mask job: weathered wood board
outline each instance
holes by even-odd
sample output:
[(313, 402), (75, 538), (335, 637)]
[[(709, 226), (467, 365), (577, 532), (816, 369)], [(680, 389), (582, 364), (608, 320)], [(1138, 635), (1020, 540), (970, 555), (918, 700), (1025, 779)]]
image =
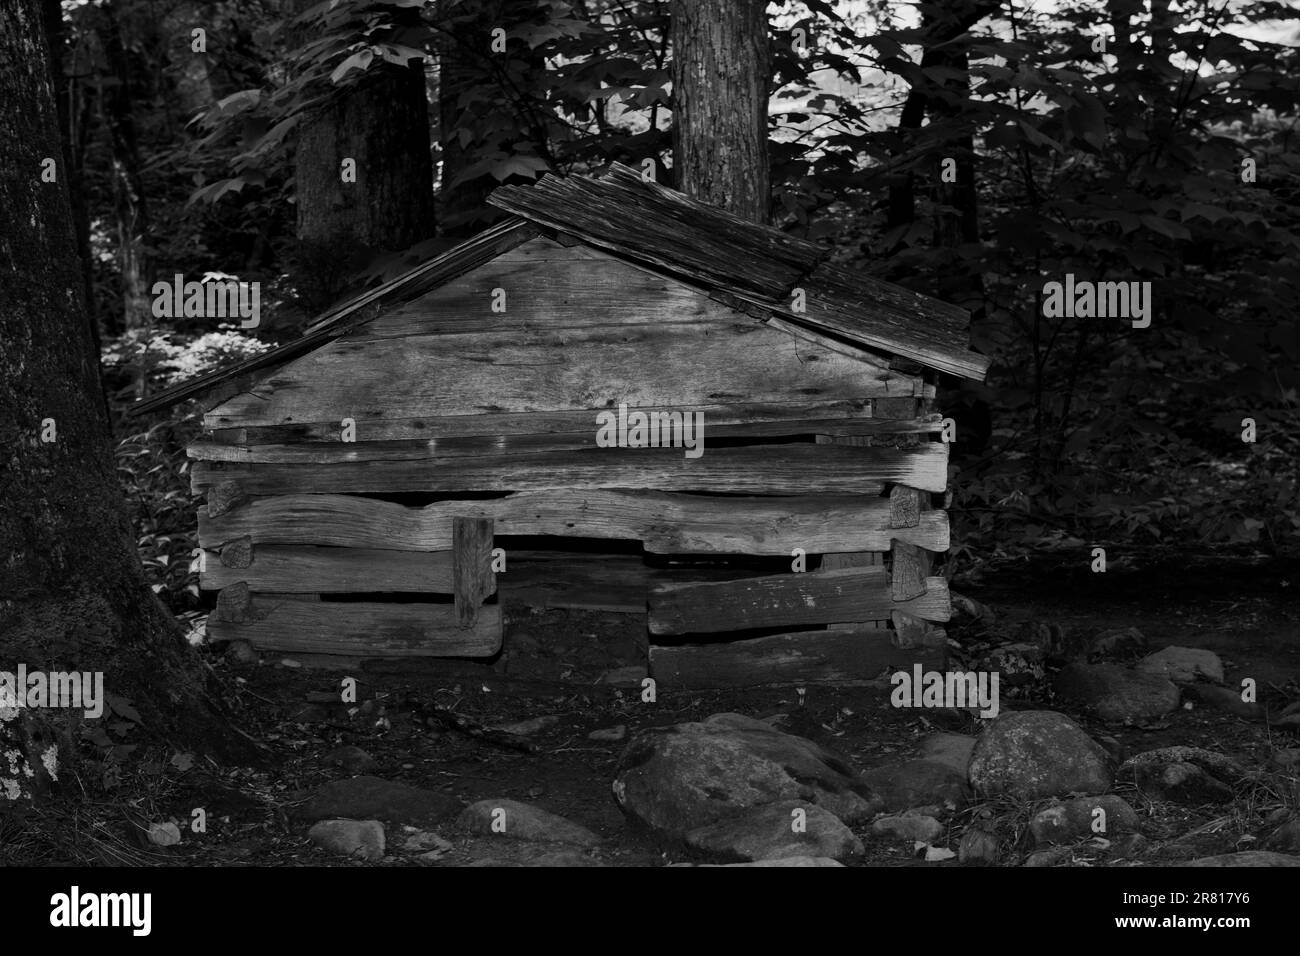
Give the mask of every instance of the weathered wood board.
[(283, 366), (258, 389), (234, 397), (204, 417), (207, 427), (258, 426), (337, 420), (471, 415), (506, 412), (548, 412), (578, 409), (709, 404), (802, 401), (845, 396), (872, 397), (915, 394), (918, 380), (815, 346), (756, 323), (723, 325), (710, 322), (672, 325), (619, 325), (574, 329), (415, 336), (367, 341), (339, 339)]
[(243, 615), (243, 623), (223, 619), (216, 612), (208, 618), (207, 631), (210, 641), (246, 640), (261, 650), (380, 657), (487, 657), (499, 652), (502, 640), (502, 624), (499, 604), (480, 607), (477, 620), (472, 629), (459, 626), (454, 605), (442, 604), (305, 601), (269, 598), (254, 593), (250, 612)]
[(703, 633), (768, 627), (818, 625), (887, 619), (892, 611), (899, 610), (926, 620), (949, 620), (951, 611), (946, 581), (940, 577), (928, 579), (926, 594), (907, 602), (896, 602), (891, 598), (887, 574), (883, 567), (866, 567), (750, 578), (733, 582), (657, 586), (649, 595), (649, 631), (654, 635)]
[(492, 518), (457, 516), (453, 519), (453, 575), (454, 601), (459, 625), (463, 628), (472, 628), (476, 623), (480, 605), (496, 588), (492, 562), (494, 523)]
[(602, 448), (566, 452), (453, 458), (434, 466), (420, 461), (345, 462), (334, 464), (255, 464), (198, 462), (191, 471), (194, 492), (233, 479), (245, 496), (314, 493), (370, 493), (555, 490), (560, 489), (639, 489), (720, 491), (749, 495), (880, 494), (887, 482), (904, 481), (916, 487), (942, 491), (947, 481), (947, 446), (941, 443), (929, 443), (913, 449), (853, 448), (830, 445), (780, 445), (712, 448), (696, 459), (686, 458), (681, 448)]
[(850, 629), (797, 632), (721, 643), (672, 646), (651, 645), (649, 673), (663, 689), (706, 689), (804, 683), (850, 684), (871, 680), (886, 672), (909, 669), (918, 662), (929, 668), (941, 668), (944, 658), (942, 648), (900, 648), (893, 644), (890, 630), (859, 626)]
[(888, 499), (854, 496), (768, 498), (695, 496), (655, 492), (586, 491), (582, 492), (523, 492), (496, 499), (440, 502), (418, 508), (353, 496), (317, 494), (254, 498), (214, 518), (199, 510), (199, 543), (212, 550), (247, 535), (255, 543), (442, 552), (451, 548), (451, 519), (459, 514), (494, 518), (497, 535), (553, 535), (641, 541), (653, 553), (788, 555), (798, 546), (813, 554), (831, 551), (886, 551), (894, 537), (940, 552), (949, 546), (949, 525), (945, 511), (924, 511), (914, 528), (889, 529), (890, 505)]
[[(735, 437), (783, 436), (801, 434), (874, 434), (894, 430), (905, 432), (938, 432), (941, 419), (937, 416), (900, 415), (892, 406), (895, 399), (854, 398), (792, 403), (735, 403), (646, 407), (639, 409), (649, 414), (675, 412), (704, 415), (706, 436)], [(472, 442), (495, 441), (508, 436), (593, 436), (598, 408), (552, 412), (492, 413), (453, 416), (353, 418), (357, 441), (468, 439)], [(210, 432), (214, 442), (244, 445), (268, 445), (303, 442), (338, 442), (342, 433), (341, 420), (249, 427), (214, 427)]]
[(403, 551), (366, 548), (269, 545), (258, 543), (251, 547), (251, 563), (242, 567), (226, 567), (218, 553), (210, 552), (200, 579), (201, 588), (220, 590), (241, 581), (247, 581), (254, 590), (265, 592), (341, 593), (394, 592), (452, 594), (452, 551)]
[[(595, 428), (580, 432), (491, 435), (431, 438), (340, 441), (341, 428), (332, 425), (329, 436), (281, 435), (282, 441), (250, 445), (240, 437), (233, 440), (200, 440), (187, 446), (188, 457), (200, 460), (260, 463), (334, 463), (350, 461), (421, 460), (574, 450), (597, 447)], [(705, 425), (706, 446), (710, 439), (808, 435), (824, 444), (833, 442), (821, 440), (840, 436), (871, 437), (938, 433), (941, 419), (935, 416), (927, 420), (825, 419), (784, 423), (770, 422), (745, 425)], [(595, 422), (596, 410), (589, 410), (589, 422)], [(220, 430), (230, 433), (262, 430)], [(666, 414), (669, 410), (654, 410), (653, 414)]]

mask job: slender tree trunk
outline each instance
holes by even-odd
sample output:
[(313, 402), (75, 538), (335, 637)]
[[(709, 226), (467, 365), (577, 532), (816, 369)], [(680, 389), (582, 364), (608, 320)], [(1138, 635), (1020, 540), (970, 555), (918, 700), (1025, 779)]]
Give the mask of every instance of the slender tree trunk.
[[(85, 290), (65, 176), (48, 183), (41, 176), (43, 159), (61, 157), (48, 45), (42, 26), (42, 0), (9, 0), (0, 7), (0, 170), (0, 321), (0, 441), (6, 452), (0, 472), (0, 669), (102, 671), (105, 692), (130, 700), (151, 731), (189, 740), (221, 728), (196, 676), (197, 664), (184, 646), (174, 624), (145, 584), (117, 481), (93, 338), (86, 316)], [(0, 752), (19, 752), (23, 766), (0, 765), (0, 802), (40, 791), (60, 769), (49, 757), (70, 758), (79, 710), (0, 712)], [(230, 752), (225, 735), (212, 738), (214, 749)]]
[(673, 51), (672, 74), (674, 105), (674, 170), (677, 187), (690, 196), (756, 222), (768, 222), (770, 197), (768, 140), (769, 34), (763, 0), (673, 0), (671, 30)]
[[(131, 73), (114, 3), (105, 3), (101, 9), (100, 38), (110, 83), (101, 91), (101, 103), (113, 153), (114, 201), (118, 233), (117, 254), (121, 280), (123, 328), (128, 330), (151, 327), (150, 292), (153, 282), (153, 268), (146, 242), (149, 223), (148, 207), (140, 173), (141, 164), (130, 92)], [(143, 395), (144, 373), (142, 368), (137, 383), (138, 394)]]

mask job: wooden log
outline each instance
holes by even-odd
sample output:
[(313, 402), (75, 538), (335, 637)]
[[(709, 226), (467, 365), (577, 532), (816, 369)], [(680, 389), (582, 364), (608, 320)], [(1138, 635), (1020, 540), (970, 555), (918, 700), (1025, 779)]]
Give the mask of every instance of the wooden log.
[[(232, 569), (247, 569), (253, 562), (253, 540), (251, 536), (246, 535), (228, 542), (221, 547), (219, 555), (219, 563), (221, 567)], [(220, 588), (228, 585), (221, 583)]]
[(895, 645), (888, 630), (859, 625), (849, 629), (829, 631), (803, 631), (744, 640), (675, 646), (651, 645), (649, 672), (663, 688), (691, 690), (770, 685), (809, 684), (854, 684), (871, 680), (883, 673), (911, 669), (918, 661), (930, 669), (942, 666), (942, 655), (934, 648), (901, 648)]
[(497, 653), (501, 646), (501, 618), (499, 605), (487, 605), (480, 608), (476, 625), (469, 629), (460, 627), (453, 604), (342, 602), (271, 599), (255, 594), (251, 605), (242, 609), (241, 620), (230, 620), (215, 613), (208, 618), (207, 633), (213, 641), (247, 640), (258, 649), (295, 653), (350, 655), (369, 658), (388, 657), (487, 657)]
[(491, 566), (495, 523), (489, 518), (457, 516), (453, 520), (453, 544), (452, 553), (454, 596), (458, 624), (463, 628), (472, 628), (476, 624), (480, 606), (487, 596), (495, 591), (495, 576)]
[(931, 443), (916, 449), (850, 448), (831, 445), (785, 445), (706, 448), (701, 458), (685, 458), (682, 448), (609, 448), (504, 457), (472, 457), (449, 459), (434, 469), (423, 462), (401, 461), (349, 462), (325, 465), (198, 462), (192, 470), (192, 486), (197, 492), (224, 481), (236, 480), (245, 495), (274, 495), (312, 493), (367, 493), (623, 489), (695, 490), (757, 495), (842, 494), (878, 495), (888, 481), (903, 481), (916, 487), (942, 491), (946, 483), (947, 445)]
[(292, 422), (517, 412), (541, 412), (596, 408), (693, 405), (728, 402), (786, 402), (843, 396), (872, 397), (914, 394), (917, 380), (805, 343), (755, 323), (724, 326), (710, 322), (685, 325), (608, 326), (595, 328), (416, 336), (376, 340), (339, 339), (277, 371), (274, 387), (237, 395), (204, 417), (208, 427), (263, 426)]
[[(328, 436), (278, 434), (284, 441), (261, 444), (247, 444), (248, 433), (272, 431), (255, 429), (221, 429), (224, 439), (196, 441), (187, 447), (188, 456), (198, 460), (259, 463), (333, 463), (356, 461), (436, 460), (450, 458), (577, 450), (597, 447), (595, 428), (582, 432), (552, 434), (457, 436), (445, 438), (365, 440), (344, 443), (339, 441), (339, 427), (330, 425)], [(706, 420), (706, 440), (720, 438), (751, 438), (809, 436), (826, 445), (843, 436), (873, 436), (938, 433), (940, 419), (935, 415), (930, 420), (832, 419), (713, 426)], [(588, 422), (594, 422), (597, 410), (588, 411)], [(667, 414), (669, 410), (648, 410), (653, 414)], [(366, 428), (358, 425), (358, 435), (365, 435)]]
[(644, 615), (647, 609), (647, 592), (658, 584), (705, 580), (733, 580), (752, 576), (752, 572), (736, 568), (652, 568), (636, 555), (589, 554), (555, 551), (510, 551), (508, 571), (497, 579), (501, 601), (541, 608), (572, 608)]
[(897, 483), (890, 491), (890, 519), (889, 523), (891, 528), (907, 528), (916, 526), (919, 522), (921, 513), (920, 496), (916, 489)]
[(918, 399), (910, 397), (884, 397), (876, 399), (873, 403), (873, 417), (883, 419), (893, 419), (908, 420), (913, 419), (917, 416)]
[[(494, 412), (470, 415), (437, 415), (405, 418), (384, 413), (353, 415), (359, 437), (366, 441), (524, 435), (594, 433), (596, 408), (549, 412)], [(871, 398), (831, 398), (822, 400), (775, 403), (754, 402), (690, 404), (641, 407), (641, 411), (703, 413), (708, 435), (785, 435), (833, 428), (837, 422), (851, 433), (853, 426), (873, 419)], [(209, 422), (208, 426), (215, 441), (252, 445), (312, 441), (340, 441), (341, 420), (304, 421), (272, 426), (223, 426)], [(939, 418), (926, 422), (923, 431), (937, 431)], [(725, 426), (739, 429), (734, 432), (717, 430)], [(813, 422), (828, 423), (814, 430)]]
[(408, 551), (441, 551), (451, 549), (451, 519), (458, 514), (494, 518), (498, 535), (553, 535), (642, 541), (651, 553), (789, 555), (797, 546), (812, 554), (834, 551), (885, 551), (894, 536), (937, 551), (948, 548), (948, 519), (943, 511), (926, 511), (915, 528), (889, 530), (889, 501), (859, 496), (765, 498), (696, 496), (652, 492), (590, 491), (586, 492), (523, 492), (497, 499), (440, 502), (419, 508), (352, 496), (315, 494), (259, 498), (214, 519), (199, 513), (199, 536), (201, 545), (212, 550), (245, 535), (260, 544), (292, 544)]
[(200, 580), (203, 589), (221, 589), (244, 580), (258, 592), (309, 593), (363, 593), (368, 592), (453, 593), (453, 563), (451, 550), (431, 552), (335, 547), (268, 545), (260, 543), (248, 550), (251, 560), (243, 565), (227, 565), (224, 558), (233, 545), (223, 547), (220, 561), (209, 560)]
[(652, 590), (649, 596), (649, 630), (654, 635), (700, 633), (771, 627), (848, 623), (887, 618), (892, 610), (899, 609), (924, 619), (947, 620), (951, 613), (945, 579), (938, 577), (929, 579), (925, 595), (906, 602), (893, 602), (884, 568), (874, 567), (755, 577), (732, 582), (662, 585)]
[(920, 596), (926, 592), (931, 569), (931, 558), (929, 552), (907, 543), (895, 540), (891, 548), (890, 582), (892, 598), (898, 602), (904, 602)]
[(208, 488), (207, 499), (207, 514), (211, 517), (216, 517), (228, 512), (238, 504), (245, 500), (246, 495), (237, 480), (217, 480)]

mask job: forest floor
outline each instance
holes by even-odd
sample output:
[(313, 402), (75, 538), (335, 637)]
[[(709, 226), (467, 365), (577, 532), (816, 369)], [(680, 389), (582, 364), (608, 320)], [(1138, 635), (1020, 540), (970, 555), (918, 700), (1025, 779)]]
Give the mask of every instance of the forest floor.
[[(507, 645), (518, 648), (505, 667), (422, 673), (359, 673), (356, 703), (339, 702), (339, 673), (308, 669), (271, 657), (247, 664), (213, 654), (212, 665), (230, 684), (245, 728), (271, 750), (259, 767), (220, 767), (200, 755), (172, 762), (161, 772), (122, 781), (117, 799), (97, 807), (101, 834), (137, 830), (128, 858), (167, 865), (363, 865), (330, 855), (314, 845), (295, 809), (322, 784), (348, 776), (324, 756), (344, 744), (362, 748), (375, 760), (371, 775), (454, 797), (462, 803), (507, 798), (533, 804), (588, 828), (603, 839), (600, 847), (585, 850), (466, 835), (450, 827), (429, 827), (443, 838), (430, 858), (402, 851), (403, 828), (390, 824), (384, 866), (495, 864), (547, 863), (657, 866), (694, 859), (682, 848), (659, 846), (627, 824), (610, 791), (625, 742), (589, 740), (590, 732), (624, 725), (629, 738), (642, 728), (694, 721), (725, 711), (761, 718), (840, 753), (859, 771), (913, 757), (922, 738), (937, 731), (976, 734), (978, 721), (962, 713), (891, 708), (888, 681), (844, 687), (766, 688), (724, 692), (682, 692), (660, 687), (656, 703), (642, 704), (638, 690), (596, 682), (602, 672), (636, 651), (641, 621), (630, 616), (576, 611), (519, 612), (507, 607)], [(1040, 562), (1004, 565), (981, 581), (955, 582), (954, 589), (991, 607), (998, 614), (997, 632), (1010, 632), (1026, 620), (1059, 624), (1067, 634), (1086, 636), (1111, 627), (1138, 627), (1154, 650), (1170, 645), (1211, 649), (1223, 659), (1229, 687), (1250, 675), (1276, 704), (1300, 698), (1300, 567), (1183, 559), (1176, 567), (1102, 575), (1076, 574)], [(1067, 865), (1169, 864), (1195, 857), (1255, 848), (1268, 814), (1300, 807), (1300, 782), (1291, 775), (1270, 774), (1239, 791), (1233, 804), (1192, 807), (1148, 801), (1124, 792), (1138, 811), (1147, 842), (1118, 856), (1101, 841), (1081, 841), (1060, 861)], [(1006, 709), (1058, 709), (1072, 716), (1089, 734), (1118, 737), (1129, 755), (1179, 743), (1234, 756), (1247, 767), (1267, 767), (1273, 750), (1300, 746), (1297, 735), (1216, 711), (1184, 708), (1140, 727), (1103, 725), (1057, 704), (1041, 682), (1001, 705)], [(555, 721), (529, 738), (536, 752), (521, 753), (453, 731), (428, 727), (416, 704), (439, 704), (489, 727), (547, 716)], [(1020, 865), (1033, 849), (1025, 827), (1037, 805), (1010, 806), (996, 806), (1003, 865)], [(868, 865), (954, 866), (919, 860), (910, 842), (875, 835), (859, 826)], [(956, 848), (961, 832), (981, 804), (946, 813), (936, 847)], [(139, 837), (148, 823), (171, 819), (182, 825), (182, 843), (163, 849)], [(197, 806), (205, 809), (208, 830), (197, 835), (186, 825)], [(948, 631), (958, 642), (968, 636), (958, 621)]]

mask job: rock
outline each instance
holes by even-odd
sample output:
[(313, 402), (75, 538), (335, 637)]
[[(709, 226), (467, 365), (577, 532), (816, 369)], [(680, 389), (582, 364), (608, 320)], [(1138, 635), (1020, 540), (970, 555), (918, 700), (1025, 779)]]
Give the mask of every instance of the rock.
[(784, 801), (818, 804), (849, 824), (868, 821), (880, 806), (866, 785), (839, 756), (806, 739), (782, 732), (762, 721), (733, 714), (719, 714), (705, 721), (644, 730), (634, 735), (619, 760), (613, 791), (620, 808), (631, 820), (663, 838), (682, 839), (688, 831), (730, 818), (748, 808)]
[(1188, 805), (1229, 802), (1233, 797), (1233, 785), (1244, 777), (1244, 768), (1231, 758), (1195, 747), (1175, 746), (1145, 752), (1132, 757), (1122, 765), (1116, 775), (1116, 781), (1133, 784), (1150, 797)]
[(1271, 758), (1271, 764), (1276, 769), (1284, 771), (1295, 770), (1300, 767), (1300, 748), (1288, 748), (1275, 751)]
[(1130, 656), (1145, 650), (1148, 642), (1140, 630), (1134, 627), (1104, 630), (1093, 637), (1088, 646), (1088, 658), (1091, 660), (1104, 657), (1123, 657)]
[(1265, 710), (1259, 703), (1242, 701), (1241, 692), (1230, 688), (1204, 684), (1194, 684), (1187, 689), (1188, 695), (1205, 707), (1229, 713), (1247, 720), (1258, 721), (1265, 719)]
[[(1069, 843), (1095, 836), (1110, 838), (1112, 834), (1121, 834), (1135, 831), (1138, 827), (1138, 815), (1128, 803), (1118, 796), (1103, 796), (1075, 798), (1043, 809), (1030, 820), (1029, 829), (1038, 845)], [(1104, 820), (1104, 829), (1093, 830), (1095, 819), (1099, 824)], [(1095, 816), (1098, 809), (1104, 811), (1104, 817)]]
[(971, 755), (976, 741), (975, 737), (967, 735), (947, 733), (936, 733), (925, 738), (920, 745), (922, 759), (948, 766), (966, 780)]
[(1058, 674), (1054, 683), (1055, 692), (1062, 698), (1073, 702), (1093, 713), (1102, 720), (1113, 722), (1133, 722), (1150, 720), (1172, 713), (1179, 706), (1179, 691), (1173, 683), (1158, 674), (1133, 670), (1114, 664), (1085, 664), (1075, 663), (1063, 668)]
[[(737, 867), (841, 867), (845, 865), (834, 859), (823, 857), (794, 856), (777, 859), (766, 859), (757, 861), (726, 864), (720, 866)], [(701, 867), (708, 867), (719, 866), (714, 864), (700, 864)], [(673, 864), (678, 867), (684, 864)]]
[(928, 759), (916, 759), (897, 764), (874, 768), (863, 773), (862, 779), (881, 802), (884, 810), (901, 811), (924, 805), (951, 803), (955, 806), (962, 806), (969, 798), (970, 792), (965, 773), (955, 770), (951, 764)]
[(944, 831), (943, 825), (932, 816), (909, 813), (880, 818), (872, 822), (871, 831), (875, 835), (902, 839), (912, 842), (933, 843)]
[(1190, 683), (1202, 678), (1221, 685), (1224, 680), (1224, 666), (1216, 653), (1205, 649), (1170, 646), (1145, 657), (1136, 664), (1136, 669), (1142, 672), (1161, 676), (1175, 682)]
[(406, 852), (422, 854), (422, 858), (436, 859), (453, 849), (453, 844), (446, 840), (436, 833), (418, 830), (404, 838), (402, 849)]
[[(863, 844), (837, 817), (819, 806), (789, 800), (748, 809), (724, 820), (689, 831), (685, 836), (686, 844), (697, 851), (729, 861), (752, 861), (800, 856), (823, 857), (845, 860), (863, 856)], [(804, 832), (794, 832), (794, 812), (803, 810), (805, 827)]]
[(593, 741), (602, 742), (621, 742), (627, 737), (627, 727), (623, 723), (616, 726), (594, 730), (588, 734), (588, 739)]
[(1093, 736), (1094, 741), (1100, 745), (1109, 755), (1116, 766), (1123, 762), (1128, 756), (1126, 745), (1119, 738), (1108, 735), (1098, 734)]
[(963, 864), (982, 865), (996, 865), (999, 857), (999, 840), (995, 832), (987, 826), (976, 823), (967, 827), (962, 836), (958, 849), (958, 861)]
[(502, 836), (522, 841), (567, 843), (582, 846), (594, 846), (600, 843), (600, 838), (589, 830), (564, 818), (523, 802), (503, 798), (480, 800), (467, 807), (456, 820), (457, 826), (469, 833), (488, 836)]
[(560, 723), (560, 716), (548, 715), (496, 726), (491, 729), (523, 737), (534, 736)]
[(623, 688), (633, 688), (640, 689), (643, 681), (647, 676), (647, 670), (645, 666), (639, 665), (630, 665), (605, 671), (599, 679), (600, 683)]
[(157, 846), (168, 847), (178, 845), (181, 841), (181, 835), (178, 826), (174, 822), (150, 823), (148, 834), (149, 841)]
[(256, 663), (261, 657), (248, 641), (240, 640), (230, 641), (226, 649), (226, 657), (233, 662), (243, 664), (249, 664)]
[(416, 825), (437, 823), (460, 810), (459, 800), (447, 795), (371, 776), (360, 776), (326, 783), (312, 795), (298, 812), (309, 821), (333, 818), (372, 819)]
[(337, 819), (318, 822), (310, 830), (308, 835), (312, 842), (328, 851), (342, 856), (355, 857), (368, 861), (377, 861), (383, 858), (385, 850), (385, 833), (382, 824), (375, 820), (364, 821)]
[(526, 861), (525, 866), (530, 867), (543, 867), (580, 868), (603, 867), (604, 865), (600, 860), (593, 858), (578, 850), (556, 850), (543, 853)]
[(1022, 865), (1026, 867), (1053, 867), (1070, 858), (1072, 851), (1071, 847), (1057, 846), (1036, 851), (1030, 854)]
[(969, 768), (970, 780), (977, 792), (988, 796), (1007, 795), (1021, 799), (1037, 799), (1072, 793), (1102, 793), (1109, 789), (1112, 780), (1110, 756), (1067, 716), (1051, 711), (1026, 711), (1005, 714), (994, 720), (976, 741)]
[(356, 775), (369, 773), (377, 768), (378, 762), (370, 754), (360, 747), (348, 745), (339, 747), (326, 754), (324, 759), (327, 764), (341, 767), (345, 772)]
[(1045, 677), (1044, 661), (1046, 654), (1042, 647), (1029, 643), (1013, 643), (997, 647), (980, 657), (973, 669), (980, 671), (999, 674), (999, 685), (1011, 688), (1035, 683)]
[(1266, 838), (1262, 845), (1268, 850), (1291, 853), (1300, 853), (1300, 817), (1292, 817), (1281, 824)]
[(953, 610), (959, 613), (976, 619), (985, 623), (991, 623), (996, 620), (996, 614), (990, 607), (954, 591), (950, 593), (950, 600)]
[(1180, 865), (1195, 867), (1300, 867), (1300, 856), (1264, 851), (1245, 851), (1195, 859)]

